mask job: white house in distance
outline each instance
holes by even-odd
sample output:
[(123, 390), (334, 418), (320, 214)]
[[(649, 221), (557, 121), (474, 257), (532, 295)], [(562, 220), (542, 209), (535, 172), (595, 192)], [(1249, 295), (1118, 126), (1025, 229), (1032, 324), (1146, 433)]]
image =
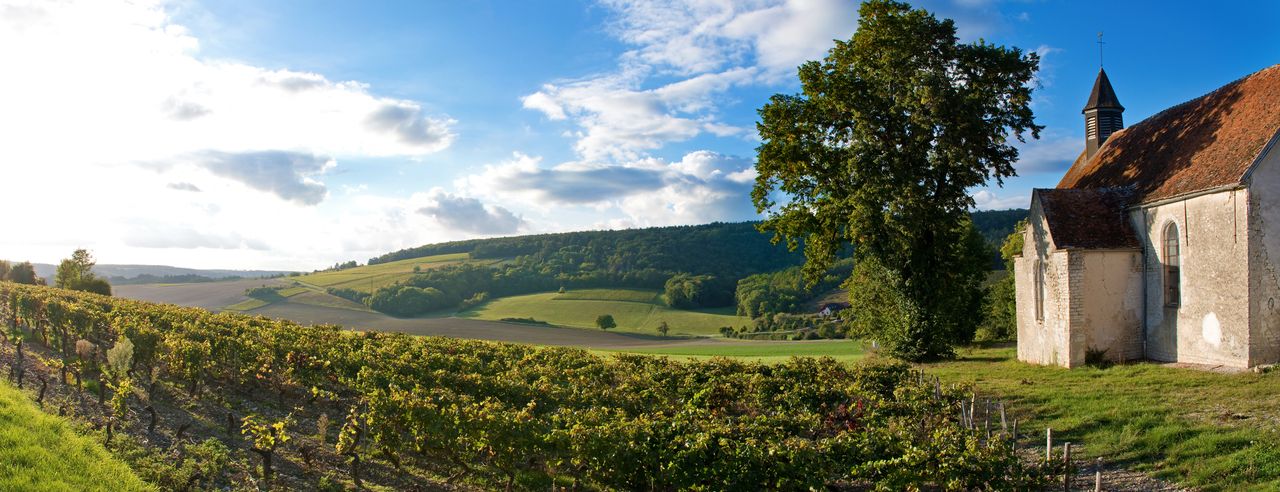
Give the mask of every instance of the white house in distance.
[(1023, 251), (1015, 263), (1019, 360), (1072, 367), (1084, 364), (1088, 353), (1113, 361), (1144, 359), (1244, 368), (1280, 362), (1280, 64), (1235, 81), (1201, 97), (1170, 108), (1128, 128), (1123, 128), (1123, 109), (1104, 71), (1100, 71), (1085, 109), (1086, 148), (1054, 189), (1034, 189)]

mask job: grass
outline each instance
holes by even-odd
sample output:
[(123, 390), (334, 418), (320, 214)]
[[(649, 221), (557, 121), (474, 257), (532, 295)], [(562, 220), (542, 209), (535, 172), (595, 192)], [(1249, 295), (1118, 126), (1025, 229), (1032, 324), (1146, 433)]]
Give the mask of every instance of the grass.
[(1170, 368), (1151, 363), (1114, 366), (1106, 369), (1089, 367), (1072, 369), (1038, 366), (1018, 362), (1013, 348), (965, 350), (958, 360), (921, 366), (950, 383), (972, 383), (981, 394), (1000, 396), (1023, 420), (1022, 428), (1036, 437), (1031, 440), (1043, 448), (1044, 427), (1053, 428), (1056, 442), (1082, 443), (1085, 456), (1101, 456), (1105, 461), (1206, 490), (1280, 490), (1280, 374), (1221, 374), (1191, 369)]
[(612, 314), (618, 327), (610, 330), (654, 335), (659, 324), (665, 320), (670, 328), (669, 335), (719, 336), (719, 327), (748, 325), (751, 319), (733, 315), (730, 309), (704, 310), (681, 310), (668, 307), (659, 302), (657, 291), (633, 289), (584, 289), (559, 294), (554, 292), (501, 298), (458, 313), (456, 317), (489, 320), (500, 320), (504, 318), (531, 318), (561, 326), (594, 329), (597, 315)]
[(312, 289), (302, 286), (298, 286), (279, 290), (279, 294), (283, 297), (288, 298), (300, 294), (311, 291)]
[(399, 281), (407, 279), (413, 275), (415, 266), (422, 270), (463, 263), (469, 260), (469, 253), (458, 253), (409, 259), (336, 271), (319, 272), (294, 278), (295, 280), (323, 288), (347, 288), (370, 293), (378, 288), (389, 286)]
[(681, 346), (659, 347), (647, 347), (614, 351), (595, 351), (602, 354), (621, 352), (667, 356), (692, 359), (702, 359), (716, 357), (725, 357), (740, 358), (765, 363), (774, 363), (783, 361), (794, 356), (831, 357), (841, 361), (850, 362), (859, 360), (867, 356), (860, 341), (845, 340), (822, 340), (818, 341), (790, 342), (751, 341), (711, 343)]
[(310, 291), (289, 298), (288, 303), (303, 304), (324, 307), (347, 309), (359, 311), (371, 311), (368, 307), (358, 303), (321, 292)]
[(258, 299), (251, 298), (225, 307), (224, 309), (234, 311), (248, 311), (262, 307), (271, 303)]
[(101, 490), (155, 490), (140, 479), (123, 463), (115, 459), (96, 441), (76, 433), (66, 420), (42, 412), (24, 393), (0, 381), (0, 490), (39, 490), (62, 491)]
[(557, 295), (552, 299), (557, 301), (570, 300), (626, 301), (648, 303), (660, 302), (659, 295), (656, 291), (624, 289), (583, 289), (579, 290), (571, 290)]

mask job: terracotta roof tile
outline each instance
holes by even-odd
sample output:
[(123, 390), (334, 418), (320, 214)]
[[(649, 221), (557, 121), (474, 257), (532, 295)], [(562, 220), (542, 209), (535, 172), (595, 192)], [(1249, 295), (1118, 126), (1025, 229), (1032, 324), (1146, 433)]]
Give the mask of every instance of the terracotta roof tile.
[(1034, 189), (1033, 200), (1038, 200), (1055, 246), (1060, 249), (1139, 249), (1140, 243), (1132, 228), (1125, 210), (1135, 197), (1132, 188), (1097, 188), (1093, 189)]
[(1228, 84), (1206, 95), (1168, 109), (1112, 135), (1091, 160), (1078, 159), (1058, 184), (1058, 188), (1099, 188), (1131, 186), (1139, 202), (1148, 202), (1227, 185), (1238, 184), (1269, 140), (1280, 131), (1280, 65), (1275, 65)]

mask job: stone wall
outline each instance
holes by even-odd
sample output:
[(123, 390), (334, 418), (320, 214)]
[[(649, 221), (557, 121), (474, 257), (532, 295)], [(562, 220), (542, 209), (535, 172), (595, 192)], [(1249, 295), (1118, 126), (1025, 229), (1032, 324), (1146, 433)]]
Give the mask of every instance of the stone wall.
[[(1146, 357), (1155, 360), (1246, 367), (1250, 366), (1249, 245), (1248, 190), (1241, 189), (1197, 196), (1174, 202), (1134, 209), (1130, 216), (1146, 251)], [(1179, 235), (1181, 286), (1181, 296), (1177, 306), (1166, 306), (1163, 238), (1168, 224), (1176, 224)]]
[(1143, 297), (1142, 256), (1141, 251), (1109, 250), (1076, 250), (1069, 252), (1070, 289), (1073, 294), (1071, 310), (1071, 367), (1083, 364), (1088, 350), (1100, 351), (1105, 359), (1120, 362), (1143, 359), (1142, 320)]
[[(1273, 139), (1272, 144), (1262, 154), (1249, 175), (1248, 253), (1250, 278), (1248, 290), (1250, 301), (1250, 335), (1249, 366), (1280, 363), (1280, 144)], [(1237, 200), (1246, 200), (1245, 195), (1237, 194)]]
[[(1066, 252), (1055, 250), (1042, 213), (1037, 203), (1033, 202), (1024, 236), (1024, 248), (1020, 257), (1016, 258), (1014, 269), (1017, 307), (1018, 349), (1019, 360), (1038, 364), (1057, 365), (1068, 365), (1072, 358), (1069, 341), (1069, 310), (1068, 257)], [(1038, 261), (1044, 272), (1044, 302), (1042, 319), (1037, 319), (1035, 309), (1035, 270)]]

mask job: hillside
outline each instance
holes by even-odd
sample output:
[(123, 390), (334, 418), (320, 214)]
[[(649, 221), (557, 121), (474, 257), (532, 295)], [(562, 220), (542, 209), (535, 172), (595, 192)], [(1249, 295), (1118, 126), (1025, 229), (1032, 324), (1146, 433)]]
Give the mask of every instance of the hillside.
[(7, 382), (0, 381), (0, 490), (32, 490), (135, 491), (156, 490), (137, 477), (125, 464), (114, 458), (97, 442), (76, 432), (65, 419), (42, 412), (28, 396)]
[[(833, 359), (795, 358), (772, 367), (722, 358), (684, 363), (671, 358), (622, 355), (602, 357), (581, 350), (402, 335), (355, 333), (334, 325), (304, 326), (285, 321), (153, 304), (63, 290), (0, 282), (0, 323), (18, 327), (1, 346), (13, 354), (15, 340), (24, 340), (29, 372), (56, 375), (55, 366), (79, 357), (63, 343), (43, 343), (41, 327), (22, 327), (24, 319), (59, 319), (65, 311), (84, 315), (59, 324), (58, 334), (76, 339), (89, 337), (116, 349), (126, 336), (136, 348), (129, 349), (138, 391), (108, 391), (109, 411), (66, 379), (48, 384), (59, 398), (82, 404), (78, 419), (97, 422), (111, 415), (120, 441), (139, 441), (139, 473), (179, 456), (196, 442), (210, 443), (224, 459), (185, 482), (174, 482), (177, 473), (154, 475), (166, 491), (183, 487), (274, 490), (557, 489), (579, 484), (584, 490), (740, 490), (827, 489), (862, 483), (871, 488), (937, 488), (944, 484), (1011, 489), (1038, 485), (1052, 468), (1022, 467), (1004, 437), (959, 424), (951, 411), (968, 397), (963, 388), (936, 386), (902, 364), (846, 365)], [(96, 384), (104, 379), (102, 355), (77, 360), (77, 376)], [(884, 465), (915, 462), (910, 476), (884, 473)]]
[[(109, 280), (112, 284), (135, 283), (151, 283), (164, 281), (183, 282), (199, 281), (198, 279), (214, 280), (238, 277), (243, 278), (261, 278), (288, 274), (288, 271), (266, 270), (197, 269), (160, 265), (96, 264), (93, 269), (93, 273)], [(51, 280), (56, 272), (57, 264), (33, 263), (37, 276)]]
[(626, 289), (585, 289), (558, 293), (541, 293), (497, 299), (457, 314), (461, 318), (496, 320), (515, 318), (529, 318), (554, 325), (599, 330), (595, 324), (595, 317), (606, 314), (613, 316), (618, 326), (609, 331), (656, 335), (659, 324), (667, 322), (670, 335), (719, 336), (719, 327), (728, 326), (736, 327), (749, 325), (752, 319), (734, 315), (730, 309), (710, 310), (684, 310), (670, 308), (661, 301), (659, 292), (650, 290)]
[[(340, 295), (394, 315), (407, 316), (478, 302), (482, 298), (493, 298), (553, 291), (560, 289), (609, 288), (670, 289), (668, 282), (681, 273), (690, 275), (681, 281), (682, 307), (733, 307), (739, 281), (754, 274), (773, 272), (802, 264), (804, 259), (801, 251), (790, 251), (755, 229), (756, 223), (746, 222), (607, 231), (589, 231), (447, 242), (402, 250), (369, 260), (369, 266), (334, 272), (349, 288), (371, 294), (369, 298), (351, 291)], [(1003, 239), (1026, 211), (974, 212), (974, 220), (985, 237)], [(420, 271), (406, 277), (402, 267), (414, 258), (448, 258), (456, 261)], [(377, 269), (383, 265), (400, 265), (398, 274)], [(998, 264), (998, 253), (992, 248), (993, 264)]]

